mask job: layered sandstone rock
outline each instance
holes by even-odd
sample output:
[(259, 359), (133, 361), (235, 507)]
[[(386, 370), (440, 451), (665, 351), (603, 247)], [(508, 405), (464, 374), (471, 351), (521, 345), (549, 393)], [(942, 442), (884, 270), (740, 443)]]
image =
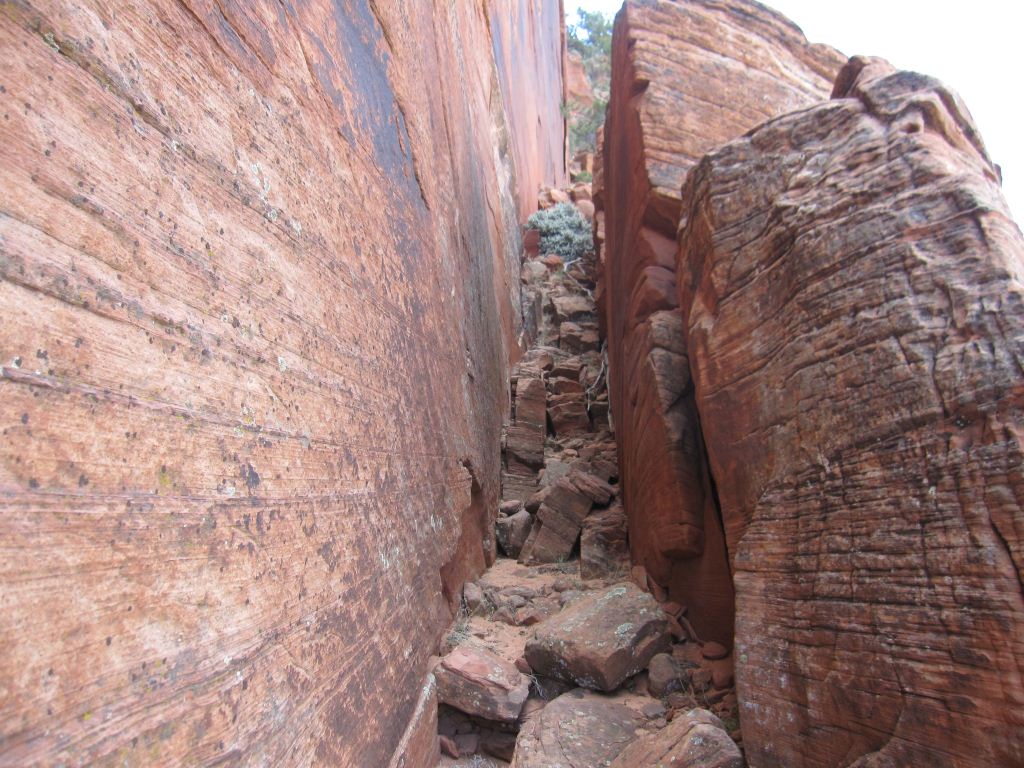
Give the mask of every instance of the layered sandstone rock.
[(900, 765), (1024, 766), (1024, 548), (1022, 432), (1024, 428), (1024, 240), (1009, 214), (977, 131), (958, 97), (933, 79), (856, 59), (841, 73), (834, 101), (775, 120), (706, 157), (687, 177), (679, 253), (680, 297), (701, 422), (718, 490), (736, 584), (736, 673), (747, 759), (756, 766)]
[(732, 594), (722, 538), (702, 454), (700, 434), (677, 307), (675, 280), (675, 235), (680, 209), (680, 186), (687, 170), (707, 151), (743, 133), (766, 119), (825, 99), (842, 60), (832, 49), (808, 45), (800, 31), (785, 19), (757, 3), (745, 1), (658, 0), (654, 2), (627, 2), (614, 23), (612, 100), (603, 134), (604, 157), (595, 174), (595, 203), (605, 212), (597, 214), (595, 238), (601, 247), (603, 278), (596, 295), (606, 314), (613, 413), (619, 445), (624, 500), (630, 523), (630, 544), (634, 561), (643, 564), (659, 585), (672, 587), (673, 596), (690, 607), (699, 632), (727, 639), (731, 633)]
[(388, 765), (401, 738), (400, 765), (431, 765), (437, 730), (405, 724), (429, 723), (436, 699), (423, 676), (462, 581), (492, 556), (501, 416), (507, 409), (505, 359), (518, 334), (518, 210), (514, 193), (557, 179), (564, 162), (560, 99), (561, 26), (557, 5), (513, 0), (438, 5), (410, 2), (199, 3), (41, 0), (7, 5), (0, 19), (0, 428), (0, 595), (0, 762), (15, 764), (261, 764)]

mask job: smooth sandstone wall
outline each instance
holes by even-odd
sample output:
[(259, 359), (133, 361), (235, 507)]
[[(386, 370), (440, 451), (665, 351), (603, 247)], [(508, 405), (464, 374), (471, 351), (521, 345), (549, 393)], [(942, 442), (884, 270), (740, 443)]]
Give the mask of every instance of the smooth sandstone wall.
[[(515, 93), (499, 87), (506, 55), (560, 93), (561, 25), (529, 3), (309, 2), (40, 2), (5, 5), (0, 20), (0, 474), (0, 763), (353, 765), (430, 764), (433, 739), (402, 732), (423, 712), (424, 671), (462, 584), (494, 555), (490, 520), (497, 503), (501, 416), (507, 411), (507, 364), (518, 330), (518, 189), (533, 189), (565, 160), (561, 117), (551, 103), (531, 104), (535, 145), (520, 141)], [(505, 38), (493, 32), (508, 27), (526, 33)], [(415, 753), (394, 755), (401, 738)]]

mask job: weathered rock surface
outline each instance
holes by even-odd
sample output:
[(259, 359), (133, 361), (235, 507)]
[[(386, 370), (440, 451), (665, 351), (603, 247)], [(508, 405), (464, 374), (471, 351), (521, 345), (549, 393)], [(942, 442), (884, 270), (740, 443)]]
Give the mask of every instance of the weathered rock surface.
[(437, 730), (402, 734), (421, 708), (424, 669), (464, 582), (492, 557), (501, 417), (507, 406), (505, 365), (519, 330), (518, 210), (514, 196), (564, 172), (560, 77), (561, 27), (558, 4), (505, 0), (486, 4), (280, 2), (37, 1), (5, 4), (0, 19), (0, 521), (0, 647), (0, 762), (11, 765), (214, 764), (434, 765)]
[(525, 647), (525, 657), (534, 671), (547, 677), (568, 681), (593, 689), (607, 691), (615, 690), (625, 679), (644, 669), (655, 654), (667, 650), (669, 642), (667, 619), (653, 598), (632, 584), (619, 584), (572, 603), (555, 616), (539, 625)]
[(855, 59), (838, 78), (834, 101), (775, 120), (706, 157), (688, 176), (679, 252), (680, 296), (702, 427), (719, 494), (736, 582), (736, 669), (747, 757), (753, 766), (843, 766), (873, 752), (872, 765), (1024, 765), (1024, 549), (1022, 432), (1024, 428), (1024, 239), (1011, 220), (977, 130), (958, 97), (934, 79)]
[(543, 768), (597, 766), (608, 765), (637, 736), (637, 715), (627, 707), (596, 695), (577, 689), (561, 695), (549, 703), (523, 726), (518, 737), (512, 763), (513, 768)]
[(643, 735), (623, 749), (611, 763), (609, 768), (627, 768), (673, 766), (689, 768), (743, 768), (745, 762), (737, 746), (728, 735), (721, 720), (705, 709), (695, 709), (673, 719), (669, 725), (659, 731)]
[(563, 477), (552, 486), (538, 510), (532, 527), (518, 559), (526, 564), (563, 562), (568, 558), (580, 534), (584, 520), (592, 508), (593, 501)]
[(606, 509), (593, 511), (584, 521), (580, 538), (580, 574), (582, 579), (617, 579), (626, 577), (630, 569), (625, 513), (620, 503), (616, 503)]
[(438, 700), (467, 714), (499, 722), (511, 722), (517, 720), (529, 693), (529, 680), (510, 662), (483, 648), (459, 646), (443, 658), (434, 670), (438, 692)]
[(517, 559), (528, 537), (533, 524), (533, 516), (524, 509), (512, 515), (498, 519), (495, 524), (495, 534), (498, 545), (506, 556)]
[(797, 28), (775, 12), (747, 0), (634, 2), (630, 0), (616, 18), (613, 46), (613, 77), (602, 164), (595, 178), (595, 202), (606, 214), (597, 215), (597, 241), (602, 241), (603, 277), (596, 295), (606, 311), (612, 409), (619, 447), (624, 501), (630, 524), (630, 544), (634, 562), (643, 564), (656, 582), (671, 589), (673, 597), (692, 607), (698, 632), (728, 641), (732, 630), (733, 597), (724, 548), (706, 469), (677, 305), (675, 282), (675, 239), (680, 210), (680, 187), (687, 170), (707, 151), (746, 132), (765, 119), (827, 99), (834, 75), (844, 59), (831, 49), (809, 45)]

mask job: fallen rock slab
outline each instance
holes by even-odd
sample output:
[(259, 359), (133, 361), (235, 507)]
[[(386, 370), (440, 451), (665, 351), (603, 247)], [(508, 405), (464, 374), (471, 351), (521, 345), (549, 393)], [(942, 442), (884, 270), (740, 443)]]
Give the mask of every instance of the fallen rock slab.
[(637, 723), (636, 714), (621, 704), (577, 689), (564, 694), (555, 699), (526, 723), (519, 734), (512, 762), (512, 768), (552, 768), (558, 766), (577, 768), (608, 765), (637, 735)]
[(667, 650), (669, 646), (668, 621), (655, 600), (632, 584), (622, 583), (578, 600), (538, 626), (532, 638), (527, 642), (524, 654), (531, 667), (540, 675), (573, 682), (584, 687), (606, 691), (613, 691), (627, 678), (643, 670), (655, 654)]
[(497, 519), (495, 523), (495, 536), (500, 549), (509, 557), (514, 558), (518, 557), (528, 537), (533, 524), (533, 516), (523, 508), (518, 512), (507, 517)]
[(501, 722), (512, 722), (517, 720), (529, 693), (529, 682), (512, 663), (483, 648), (459, 646), (442, 659), (435, 669), (439, 701), (470, 715)]
[(705, 709), (694, 709), (682, 716), (678, 716), (662, 730), (642, 736), (625, 747), (610, 764), (610, 768), (634, 768), (652, 766), (677, 766), (688, 768), (742, 768), (744, 764), (743, 758), (737, 746), (729, 736), (721, 720)]

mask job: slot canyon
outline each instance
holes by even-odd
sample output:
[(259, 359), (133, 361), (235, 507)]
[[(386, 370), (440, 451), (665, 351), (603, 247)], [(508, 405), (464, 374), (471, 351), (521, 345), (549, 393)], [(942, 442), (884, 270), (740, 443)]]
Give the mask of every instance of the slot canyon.
[[(136, 0), (10, 0), (0, 9), (0, 766), (272, 766), (597, 768), (1024, 768), (1024, 243), (979, 130), (959, 94), (935, 78), (807, 40), (795, 23), (755, 0), (626, 0), (611, 26), (608, 93), (597, 93), (569, 39), (562, 0)], [(582, 101), (603, 109), (591, 150), (574, 147), (571, 110)]]

